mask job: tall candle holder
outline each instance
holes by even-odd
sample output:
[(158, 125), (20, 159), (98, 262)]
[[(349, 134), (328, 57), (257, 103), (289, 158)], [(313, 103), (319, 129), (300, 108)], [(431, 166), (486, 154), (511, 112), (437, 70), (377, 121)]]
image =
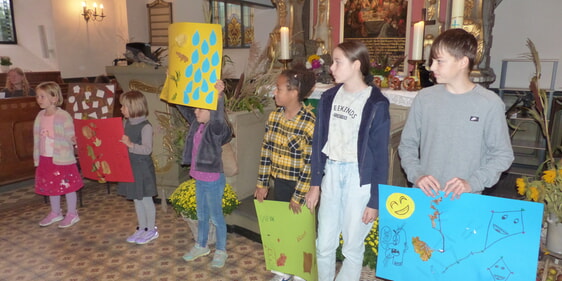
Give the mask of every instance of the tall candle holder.
[(289, 64), (294, 60), (292, 59), (278, 59), (279, 62), (282, 63), (283, 67), (283, 70), (288, 70), (289, 68)]
[(415, 89), (416, 91), (421, 89), (421, 83), (419, 70), (419, 66), (423, 64), (424, 64), (425, 60), (421, 59), (423, 60), (408, 60), (408, 62), (409, 64), (414, 66), (414, 68), (412, 72), (412, 76), (415, 77), (416, 82), (415, 85)]

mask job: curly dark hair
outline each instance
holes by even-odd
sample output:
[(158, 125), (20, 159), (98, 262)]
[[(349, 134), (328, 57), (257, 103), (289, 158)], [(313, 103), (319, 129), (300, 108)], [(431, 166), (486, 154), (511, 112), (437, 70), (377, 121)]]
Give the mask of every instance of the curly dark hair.
[(310, 95), (311, 91), (314, 86), (316, 82), (315, 74), (312, 72), (306, 69), (304, 65), (300, 64), (293, 66), (293, 68), (282, 71), (280, 75), (286, 77), (288, 85), (287, 86), (288, 90), (297, 90), (298, 92), (299, 101), (303, 101), (305, 99)]

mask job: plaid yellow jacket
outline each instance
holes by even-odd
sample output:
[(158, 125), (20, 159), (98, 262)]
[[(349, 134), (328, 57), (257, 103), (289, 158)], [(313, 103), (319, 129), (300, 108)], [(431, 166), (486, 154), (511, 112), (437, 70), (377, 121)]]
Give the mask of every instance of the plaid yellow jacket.
[(262, 145), (257, 185), (258, 188), (268, 188), (270, 177), (278, 178), (297, 182), (295, 193), (293, 195), (292, 200), (302, 205), (306, 202), (304, 198), (310, 187), (310, 169), (312, 146), (312, 140), (314, 128), (315, 116), (304, 104), (301, 109), (293, 119), (287, 120), (284, 115), (284, 107), (278, 107), (276, 111), (272, 112), (269, 116)]

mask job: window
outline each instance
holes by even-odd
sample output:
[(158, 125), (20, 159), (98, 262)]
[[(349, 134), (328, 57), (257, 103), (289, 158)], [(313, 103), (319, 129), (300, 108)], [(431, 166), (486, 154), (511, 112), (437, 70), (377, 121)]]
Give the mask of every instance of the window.
[(17, 44), (16, 34), (15, 27), (13, 12), (12, 1), (10, 0), (0, 0), (0, 44)]
[(211, 6), (211, 10), (212, 22), (222, 25), (223, 37), (223, 44), (224, 48), (248, 48), (254, 40), (254, 8), (247, 3), (242, 1), (224, 0), (210, 0)]

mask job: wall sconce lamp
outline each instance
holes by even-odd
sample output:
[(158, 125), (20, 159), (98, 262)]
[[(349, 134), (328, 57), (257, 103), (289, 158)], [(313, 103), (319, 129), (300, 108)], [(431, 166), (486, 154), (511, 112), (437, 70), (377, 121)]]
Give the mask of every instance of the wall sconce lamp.
[(82, 2), (83, 12), (81, 15), (83, 16), (85, 21), (87, 22), (90, 20), (95, 21), (99, 21), (101, 22), (106, 17), (104, 14), (104, 8), (103, 4), (100, 4), (100, 8), (101, 12), (99, 15), (97, 12), (97, 5), (95, 2), (93, 5), (93, 9), (88, 9), (86, 3), (87, 2)]

